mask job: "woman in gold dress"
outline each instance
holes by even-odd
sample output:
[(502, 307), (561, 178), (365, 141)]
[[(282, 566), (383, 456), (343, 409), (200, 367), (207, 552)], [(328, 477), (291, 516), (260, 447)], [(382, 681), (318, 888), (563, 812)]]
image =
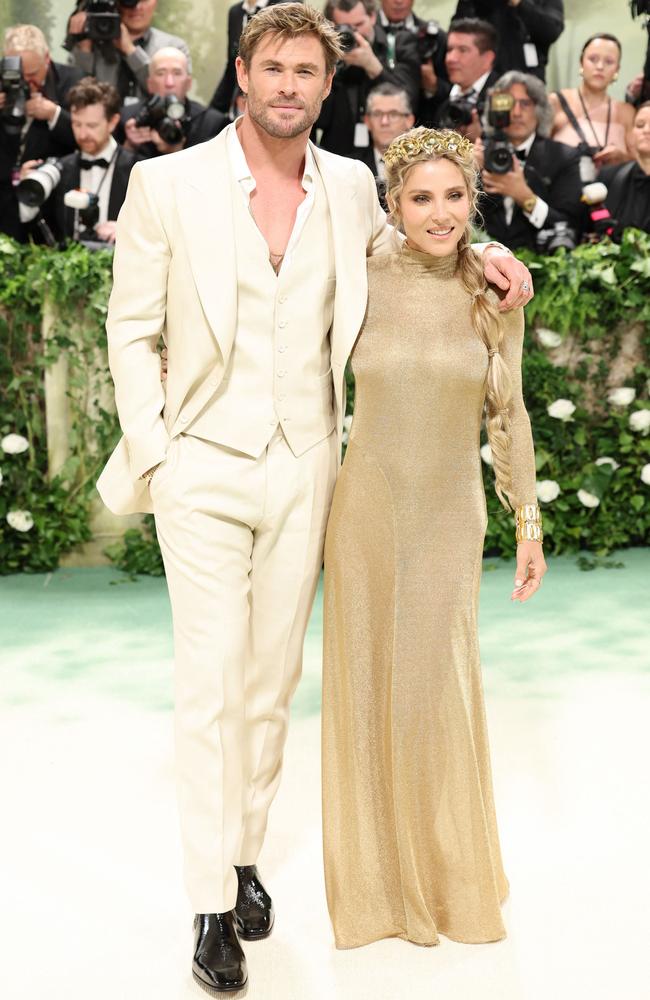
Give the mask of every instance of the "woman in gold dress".
[(345, 461), (335, 492), (326, 540), (323, 741), (324, 849), (327, 896), (337, 947), (348, 948), (395, 936), (423, 945), (437, 944), (439, 932), (460, 942), (490, 942), (506, 936), (500, 906), (509, 890), (501, 859), (495, 815), (477, 636), (477, 609), (487, 515), (479, 454), (481, 421), (485, 412), (498, 494), (505, 507), (516, 509), (517, 569), (513, 599), (525, 601), (537, 591), (545, 571), (532, 438), (521, 387), (523, 312), (501, 313), (469, 246), (478, 186), (470, 142), (455, 133), (418, 128), (397, 139), (386, 153), (388, 206), (407, 237), (401, 251), (368, 260), (369, 299), (366, 317), (351, 359), (356, 382), (355, 414)]

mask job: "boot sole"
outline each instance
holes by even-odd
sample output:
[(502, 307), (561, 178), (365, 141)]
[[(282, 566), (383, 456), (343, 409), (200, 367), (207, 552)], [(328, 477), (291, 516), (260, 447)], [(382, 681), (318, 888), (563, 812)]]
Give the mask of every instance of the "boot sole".
[(210, 986), (204, 982), (192, 971), (193, 979), (200, 988), (211, 996), (219, 997), (225, 994), (232, 1000), (236, 998), (242, 998), (246, 996), (248, 989), (248, 979), (242, 986), (220, 989)]

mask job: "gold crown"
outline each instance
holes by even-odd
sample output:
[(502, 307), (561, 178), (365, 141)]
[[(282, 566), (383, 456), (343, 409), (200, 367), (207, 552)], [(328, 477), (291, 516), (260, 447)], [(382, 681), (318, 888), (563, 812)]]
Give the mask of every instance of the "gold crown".
[(396, 138), (389, 146), (384, 155), (385, 164), (390, 168), (401, 162), (410, 160), (424, 153), (428, 154), (452, 152), (456, 153), (464, 160), (471, 161), (473, 153), (473, 145), (469, 139), (452, 130), (441, 130), (422, 127), (417, 127)]

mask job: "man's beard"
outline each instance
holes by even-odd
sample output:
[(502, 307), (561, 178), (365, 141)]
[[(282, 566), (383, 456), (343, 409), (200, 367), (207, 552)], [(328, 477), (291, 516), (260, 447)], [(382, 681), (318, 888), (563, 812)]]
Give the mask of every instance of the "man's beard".
[[(311, 129), (320, 113), (323, 98), (320, 97), (310, 104), (303, 106), (296, 105), (303, 113), (296, 118), (294, 117), (284, 120), (281, 116), (279, 120), (273, 116), (273, 108), (257, 98), (249, 91), (247, 99), (247, 110), (252, 120), (272, 137), (277, 138), (291, 139)], [(274, 99), (279, 103), (281, 98)]]

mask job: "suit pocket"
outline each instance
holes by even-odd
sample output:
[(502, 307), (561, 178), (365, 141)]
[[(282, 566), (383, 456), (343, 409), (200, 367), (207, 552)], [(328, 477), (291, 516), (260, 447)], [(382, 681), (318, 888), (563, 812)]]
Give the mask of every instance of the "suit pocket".
[(176, 466), (179, 444), (180, 434), (170, 440), (165, 459), (157, 468), (150, 482), (149, 487), (152, 497), (159, 487), (162, 482), (166, 482), (172, 476)]

